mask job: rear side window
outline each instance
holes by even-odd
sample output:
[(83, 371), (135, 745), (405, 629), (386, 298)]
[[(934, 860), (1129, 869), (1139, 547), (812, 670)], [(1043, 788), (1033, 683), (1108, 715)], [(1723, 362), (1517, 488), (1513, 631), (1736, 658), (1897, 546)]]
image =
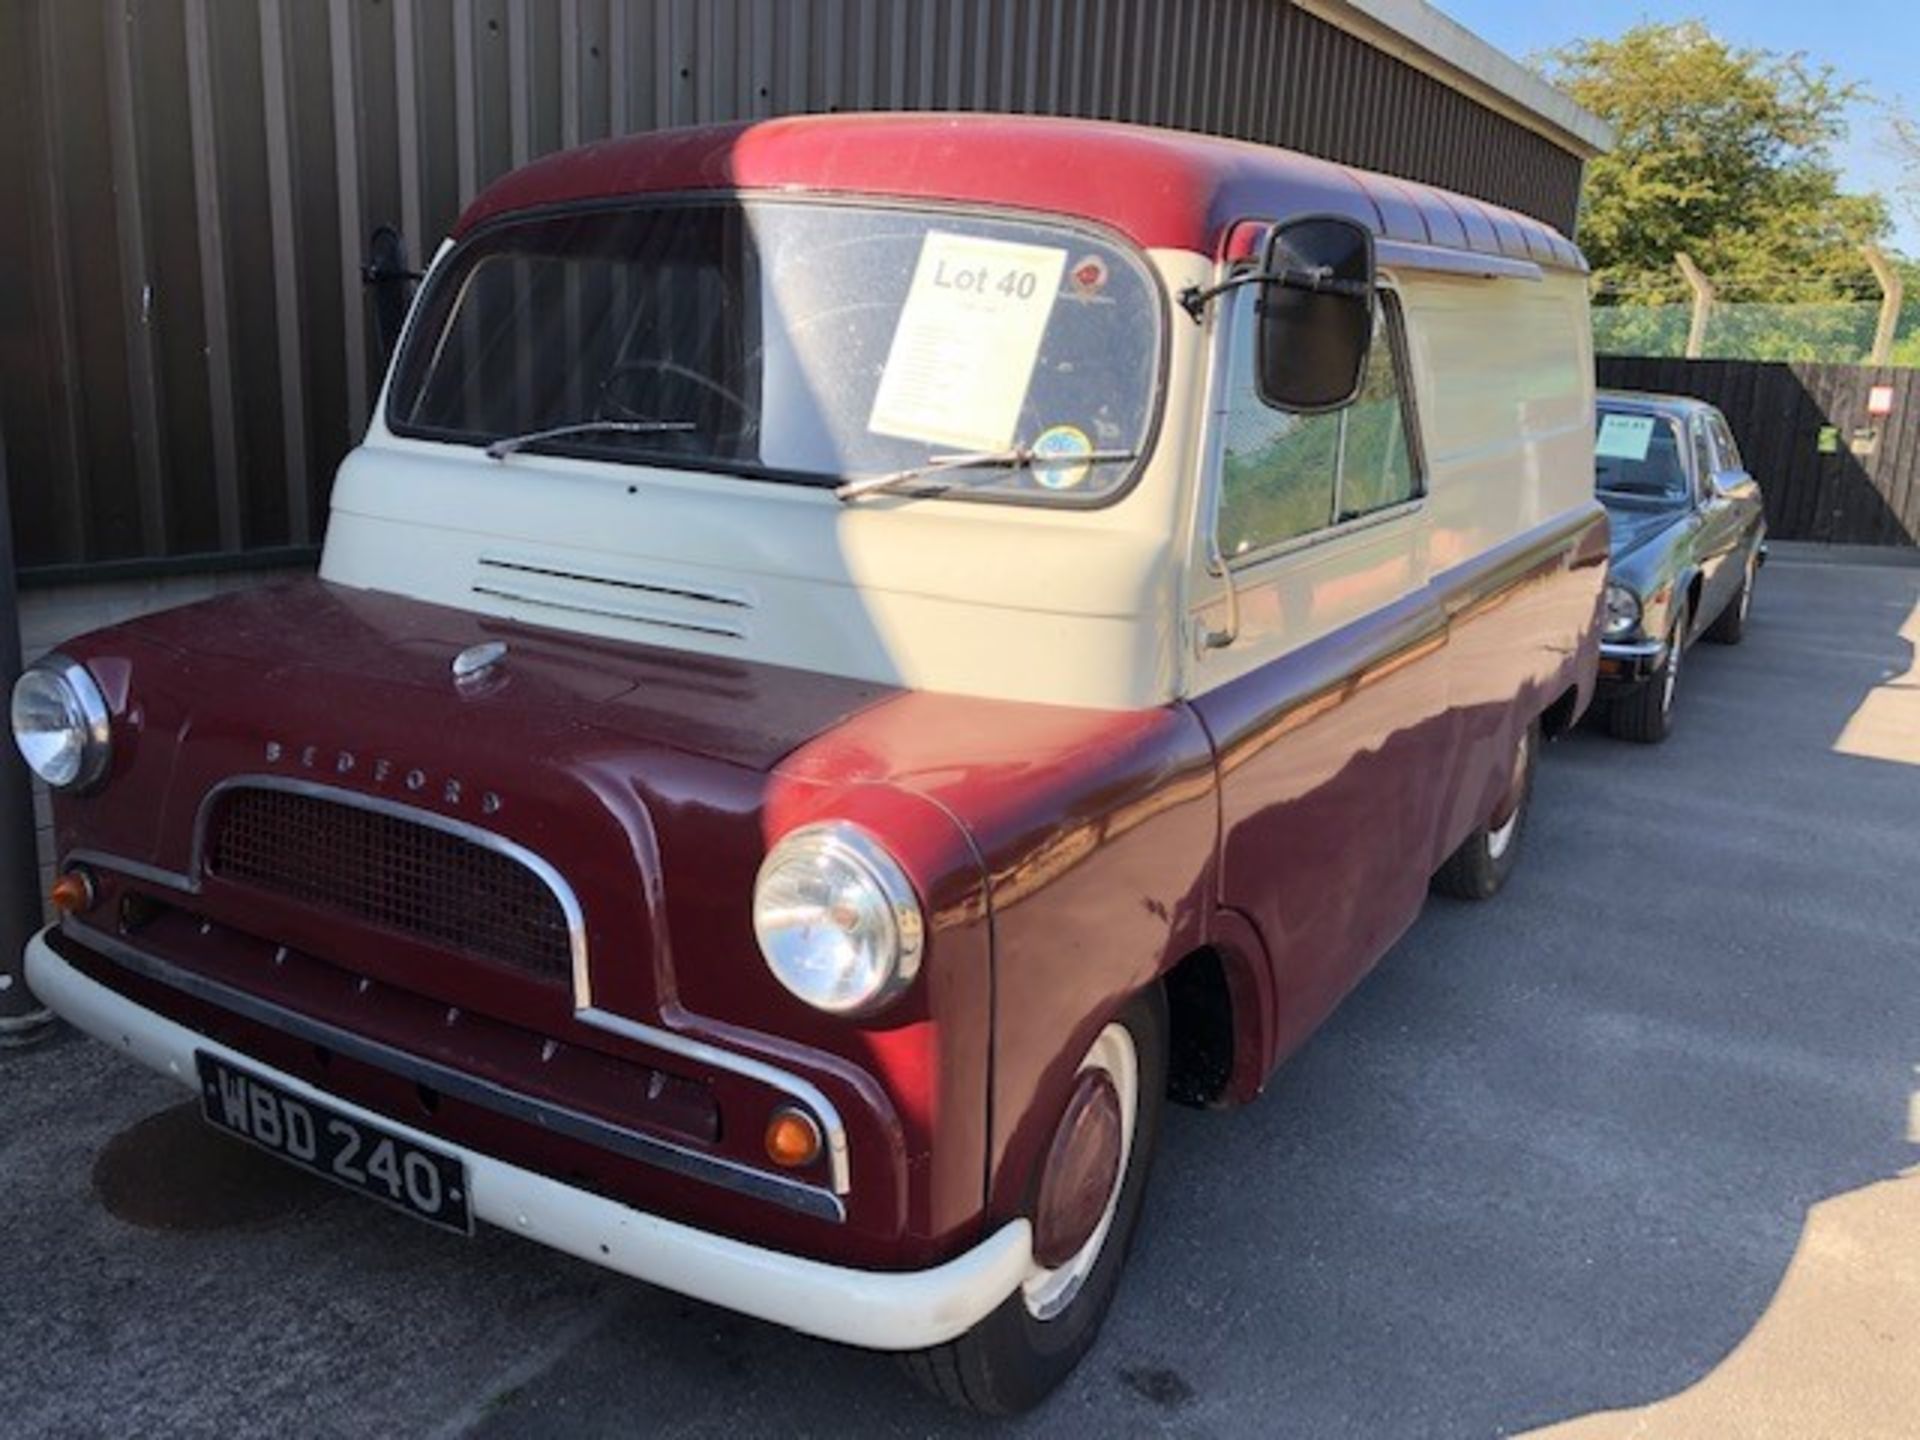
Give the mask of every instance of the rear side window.
[(1743, 471), (1745, 467), (1733, 436), (1723, 417), (1717, 413), (1709, 417), (1709, 424), (1720, 459), (1720, 469), (1724, 471)]
[(1254, 369), (1255, 290), (1248, 286), (1237, 292), (1231, 343), (1231, 366), (1225, 402), (1217, 532), (1221, 553), (1230, 559), (1296, 540), (1416, 499), (1422, 493), (1402, 379), (1399, 319), (1389, 299), (1376, 305), (1374, 342), (1360, 396), (1354, 404), (1334, 413), (1306, 416), (1270, 407), (1259, 396)]
[(1711, 478), (1716, 470), (1708, 435), (1708, 427), (1704, 419), (1696, 418), (1691, 427), (1695, 457), (1695, 466), (1697, 487), (1702, 495), (1706, 494)]

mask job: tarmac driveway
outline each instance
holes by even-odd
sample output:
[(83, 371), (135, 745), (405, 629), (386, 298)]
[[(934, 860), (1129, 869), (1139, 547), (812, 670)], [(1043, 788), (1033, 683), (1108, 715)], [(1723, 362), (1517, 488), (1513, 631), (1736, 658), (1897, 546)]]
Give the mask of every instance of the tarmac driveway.
[[(1023, 1428), (1050, 1434), (1489, 1435), (1571, 1420), (1580, 1437), (1626, 1432), (1920, 1434), (1920, 1174), (1920, 1056), (1920, 570), (1777, 562), (1764, 573), (1747, 644), (1695, 652), (1673, 742), (1650, 751), (1582, 732), (1548, 753), (1520, 872), (1491, 906), (1437, 902), (1257, 1105), (1235, 1113), (1171, 1112), (1141, 1237), (1105, 1335), (1071, 1384)], [(10, 1434), (489, 1435), (979, 1433), (909, 1387), (886, 1359), (831, 1347), (610, 1276), (498, 1233), (453, 1239), (303, 1179), (207, 1133), (178, 1108), (185, 1094), (91, 1043), (67, 1037), (0, 1060), (0, 1429)], [(1641, 1415), (1594, 1415), (1679, 1395)]]

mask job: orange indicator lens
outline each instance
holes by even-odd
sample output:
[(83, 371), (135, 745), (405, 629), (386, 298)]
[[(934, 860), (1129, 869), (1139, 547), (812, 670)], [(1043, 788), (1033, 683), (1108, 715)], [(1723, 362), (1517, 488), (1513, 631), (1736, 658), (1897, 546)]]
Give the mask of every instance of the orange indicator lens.
[(773, 1112), (766, 1130), (765, 1143), (769, 1158), (776, 1164), (786, 1168), (795, 1168), (811, 1164), (821, 1152), (821, 1134), (815, 1121), (803, 1112), (788, 1106)]
[(61, 915), (77, 914), (91, 908), (95, 898), (95, 889), (90, 876), (84, 870), (76, 869), (62, 874), (52, 886), (49, 897), (53, 909)]

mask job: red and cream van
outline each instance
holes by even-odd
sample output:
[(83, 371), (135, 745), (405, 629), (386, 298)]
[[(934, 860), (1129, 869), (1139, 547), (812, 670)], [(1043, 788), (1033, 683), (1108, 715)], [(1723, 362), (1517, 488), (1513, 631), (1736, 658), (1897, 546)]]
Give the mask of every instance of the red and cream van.
[(12, 702), (18, 743), (55, 794), (59, 923), (30, 944), (29, 983), (68, 1021), (199, 1091), (209, 1121), (451, 1232), (485, 1221), (635, 1277), (830, 1339), (901, 1353), (935, 1390), (990, 1412), (1033, 1404), (1092, 1342), (1135, 1228), (1164, 1100), (1244, 1103), (1411, 924), (1430, 889), (1490, 896), (1517, 857), (1539, 743), (1575, 722), (1593, 690), (1608, 532), (1592, 492), (1593, 383), (1582, 257), (1544, 226), (1466, 198), (1244, 143), (1089, 122), (865, 114), (617, 139), (534, 163), (479, 195), (423, 280), (369, 433), (338, 471), (321, 574), (87, 634), (28, 670)]

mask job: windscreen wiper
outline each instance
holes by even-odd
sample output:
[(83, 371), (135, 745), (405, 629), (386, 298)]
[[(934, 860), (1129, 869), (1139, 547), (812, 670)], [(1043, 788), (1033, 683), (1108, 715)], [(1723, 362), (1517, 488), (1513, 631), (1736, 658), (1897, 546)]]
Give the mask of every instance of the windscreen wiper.
[(887, 491), (915, 480), (949, 471), (978, 468), (994, 470), (1027, 469), (1037, 467), (1090, 465), (1137, 459), (1139, 451), (1129, 450), (1091, 450), (1079, 453), (1040, 453), (1029, 447), (1015, 447), (1000, 451), (933, 456), (921, 464), (890, 472), (851, 479), (837, 486), (832, 493), (843, 502)]
[(485, 452), (489, 458), (500, 460), (530, 445), (549, 440), (596, 434), (632, 434), (639, 435), (692, 430), (697, 427), (694, 421), (644, 421), (590, 420), (499, 438), (487, 445)]

